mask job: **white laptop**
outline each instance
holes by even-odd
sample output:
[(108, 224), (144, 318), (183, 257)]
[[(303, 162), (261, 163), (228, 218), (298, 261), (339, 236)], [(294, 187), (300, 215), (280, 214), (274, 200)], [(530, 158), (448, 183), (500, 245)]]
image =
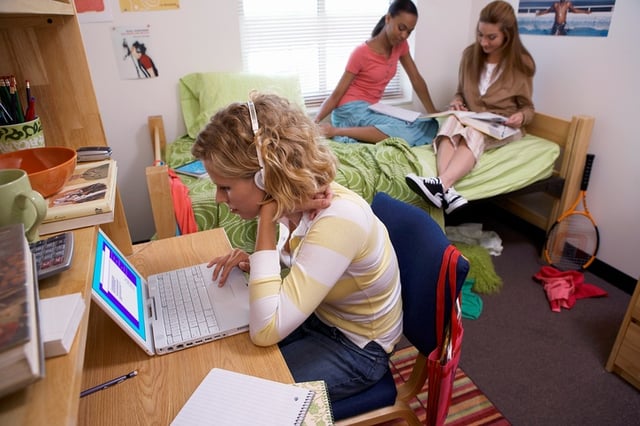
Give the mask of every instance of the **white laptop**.
[[(233, 268), (224, 287), (218, 287), (217, 281), (212, 281), (212, 270), (202, 264), (150, 276), (146, 281), (100, 229), (97, 238), (92, 286), (92, 299), (149, 355), (168, 353), (246, 331), (249, 327), (249, 295), (246, 277), (238, 268)], [(180, 304), (188, 295), (199, 296), (192, 308)], [(167, 281), (183, 274), (186, 278), (172, 288)], [(178, 307), (169, 309), (165, 306), (172, 298), (178, 302)], [(188, 311), (197, 313), (195, 319), (187, 318)], [(174, 313), (174, 320), (164, 319)]]

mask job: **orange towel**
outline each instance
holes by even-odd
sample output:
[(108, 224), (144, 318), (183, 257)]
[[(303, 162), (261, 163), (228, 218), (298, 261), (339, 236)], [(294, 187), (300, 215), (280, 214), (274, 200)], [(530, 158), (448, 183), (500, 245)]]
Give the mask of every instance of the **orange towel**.
[(172, 196), (176, 221), (179, 229), (180, 234), (187, 234), (199, 231), (196, 223), (188, 188), (184, 184), (172, 169), (168, 169), (168, 173), (170, 179)]

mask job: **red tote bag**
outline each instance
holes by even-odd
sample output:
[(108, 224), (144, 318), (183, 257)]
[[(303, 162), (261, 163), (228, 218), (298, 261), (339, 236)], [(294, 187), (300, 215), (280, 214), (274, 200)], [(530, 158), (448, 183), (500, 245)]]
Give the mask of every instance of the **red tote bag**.
[[(437, 346), (429, 355), (427, 360), (428, 378), (427, 413), (427, 426), (439, 426), (444, 425), (451, 403), (452, 393), (455, 376), (460, 357), (463, 331), (459, 306), (456, 296), (456, 267), (460, 252), (451, 244), (445, 251), (438, 280), (437, 295), (436, 323), (437, 337)], [(449, 291), (451, 303), (450, 318), (445, 319), (445, 306), (446, 300), (445, 295)]]

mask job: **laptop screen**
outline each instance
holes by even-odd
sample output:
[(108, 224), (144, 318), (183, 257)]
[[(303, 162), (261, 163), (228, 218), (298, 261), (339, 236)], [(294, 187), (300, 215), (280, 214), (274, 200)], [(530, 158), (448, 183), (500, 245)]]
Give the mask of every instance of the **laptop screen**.
[(146, 323), (145, 308), (146, 293), (142, 277), (135, 271), (121, 254), (105, 236), (100, 230), (97, 240), (92, 287), (94, 295), (100, 298), (102, 302), (110, 307), (112, 315), (117, 315), (120, 320), (125, 322), (135, 334), (145, 342), (147, 338), (147, 331), (148, 327)]

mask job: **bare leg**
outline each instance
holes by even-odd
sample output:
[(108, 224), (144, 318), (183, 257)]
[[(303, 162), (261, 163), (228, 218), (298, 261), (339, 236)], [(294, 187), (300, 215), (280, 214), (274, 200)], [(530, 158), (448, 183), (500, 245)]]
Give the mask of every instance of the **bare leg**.
[(336, 136), (345, 136), (365, 142), (372, 143), (376, 143), (389, 137), (374, 126), (360, 127), (334, 127), (327, 123), (322, 123), (320, 126), (323, 136), (330, 138)]
[[(452, 143), (450, 138), (446, 136), (441, 136), (433, 143), (436, 143), (437, 149), (436, 161), (438, 173), (446, 171), (455, 153), (455, 149)], [(457, 135), (453, 138), (458, 138), (461, 136)]]
[(476, 160), (472, 152), (468, 147), (463, 138), (459, 143), (457, 149), (453, 150), (453, 146), (450, 144), (443, 144), (438, 146), (438, 158), (440, 155), (441, 149), (446, 145), (454, 152), (445, 168), (440, 168), (440, 163), (438, 163), (439, 174), (444, 190), (447, 190), (463, 177), (467, 175), (473, 168), (475, 166)]

